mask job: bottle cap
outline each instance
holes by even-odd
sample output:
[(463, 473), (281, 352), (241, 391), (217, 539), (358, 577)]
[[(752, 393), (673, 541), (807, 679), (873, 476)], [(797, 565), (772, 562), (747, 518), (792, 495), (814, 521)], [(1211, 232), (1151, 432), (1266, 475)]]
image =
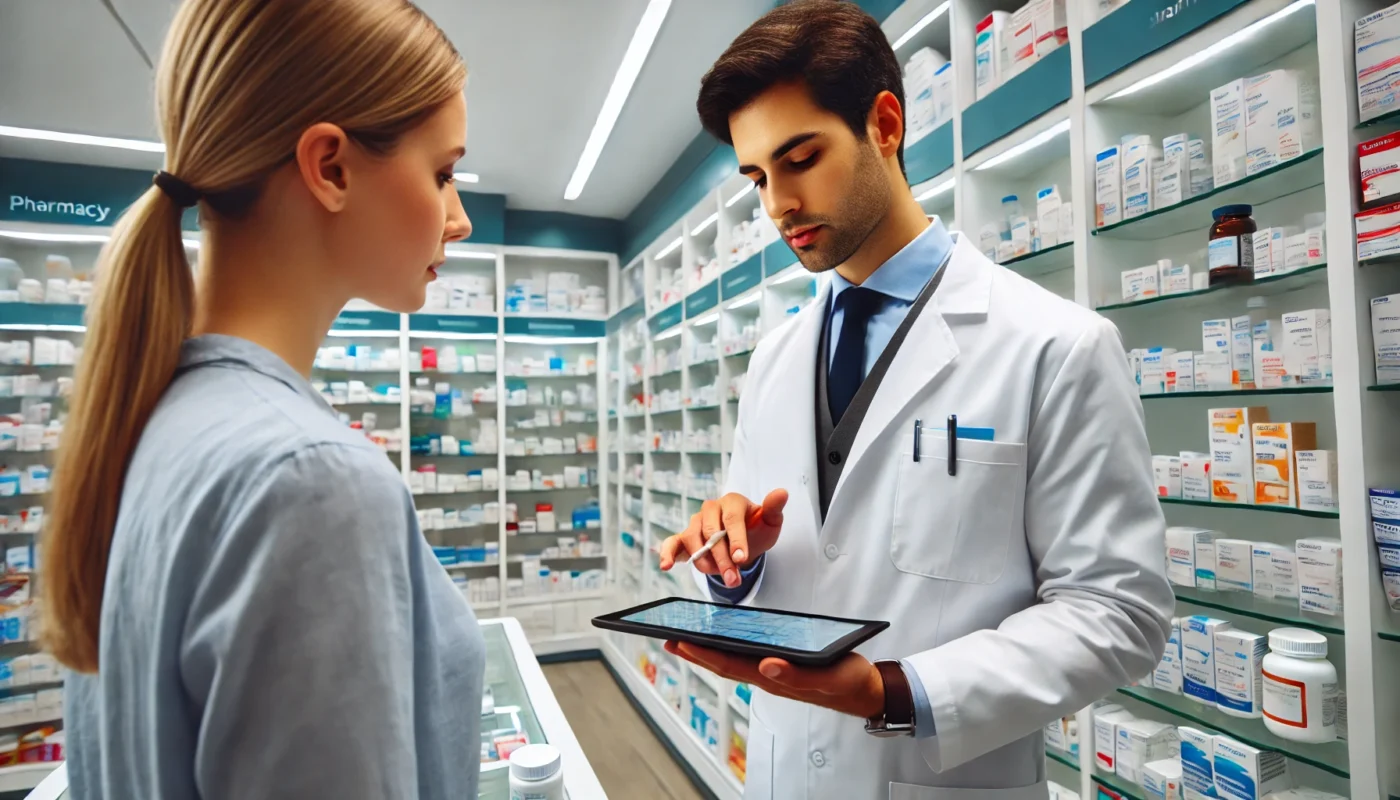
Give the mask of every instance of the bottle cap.
[(1248, 216), (1252, 214), (1252, 206), (1247, 204), (1237, 204), (1233, 205), (1228, 205), (1217, 208), (1212, 211), (1212, 216), (1215, 220), (1219, 220), (1224, 216)]
[(554, 746), (546, 744), (531, 744), (517, 748), (510, 754), (509, 761), (512, 776), (525, 781), (540, 781), (550, 778), (560, 771), (561, 755)]
[(1271, 651), (1283, 655), (1304, 658), (1326, 658), (1328, 651), (1328, 640), (1321, 634), (1301, 628), (1278, 628), (1269, 632), (1269, 646)]

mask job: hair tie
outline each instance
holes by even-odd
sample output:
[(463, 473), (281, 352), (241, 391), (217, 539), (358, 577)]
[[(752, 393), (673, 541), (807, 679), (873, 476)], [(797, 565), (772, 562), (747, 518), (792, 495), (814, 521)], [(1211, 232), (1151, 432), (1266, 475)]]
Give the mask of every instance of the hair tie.
[(153, 179), (153, 184), (159, 188), (181, 208), (195, 207), (201, 198), (201, 193), (187, 182), (163, 170), (156, 173)]

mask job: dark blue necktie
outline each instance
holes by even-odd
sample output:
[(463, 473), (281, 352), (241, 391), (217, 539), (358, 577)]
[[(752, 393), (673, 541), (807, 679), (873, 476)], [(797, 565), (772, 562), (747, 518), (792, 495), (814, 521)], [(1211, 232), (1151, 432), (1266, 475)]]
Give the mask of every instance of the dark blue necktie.
[(843, 305), (843, 316), (839, 337), (828, 375), (828, 401), (833, 424), (838, 424), (857, 392), (863, 380), (866, 355), (867, 326), (870, 319), (880, 308), (885, 297), (882, 293), (854, 285), (844, 290), (836, 300)]

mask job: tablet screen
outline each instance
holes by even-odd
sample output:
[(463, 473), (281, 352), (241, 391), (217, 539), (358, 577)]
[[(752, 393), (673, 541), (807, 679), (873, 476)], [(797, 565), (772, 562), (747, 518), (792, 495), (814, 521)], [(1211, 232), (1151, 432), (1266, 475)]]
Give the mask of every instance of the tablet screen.
[(622, 618), (627, 621), (701, 634), (705, 634), (795, 650), (821, 652), (843, 637), (861, 629), (862, 625), (849, 622), (770, 613), (759, 609), (731, 606), (717, 606), (691, 601), (677, 600), (672, 602), (645, 609)]

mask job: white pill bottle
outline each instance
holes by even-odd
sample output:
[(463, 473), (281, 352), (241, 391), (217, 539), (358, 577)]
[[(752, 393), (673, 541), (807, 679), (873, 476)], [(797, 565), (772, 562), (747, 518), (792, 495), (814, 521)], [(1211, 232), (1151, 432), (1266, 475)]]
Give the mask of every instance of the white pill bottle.
[(1276, 735), (1289, 740), (1307, 743), (1327, 743), (1336, 739), (1338, 685), (1336, 667), (1327, 659), (1328, 641), (1322, 634), (1299, 628), (1279, 628), (1268, 633), (1270, 652), (1262, 661), (1263, 715), (1266, 728)]
[(532, 744), (515, 749), (510, 756), (510, 800), (566, 800), (561, 764), (561, 755), (554, 746), (546, 744)]

